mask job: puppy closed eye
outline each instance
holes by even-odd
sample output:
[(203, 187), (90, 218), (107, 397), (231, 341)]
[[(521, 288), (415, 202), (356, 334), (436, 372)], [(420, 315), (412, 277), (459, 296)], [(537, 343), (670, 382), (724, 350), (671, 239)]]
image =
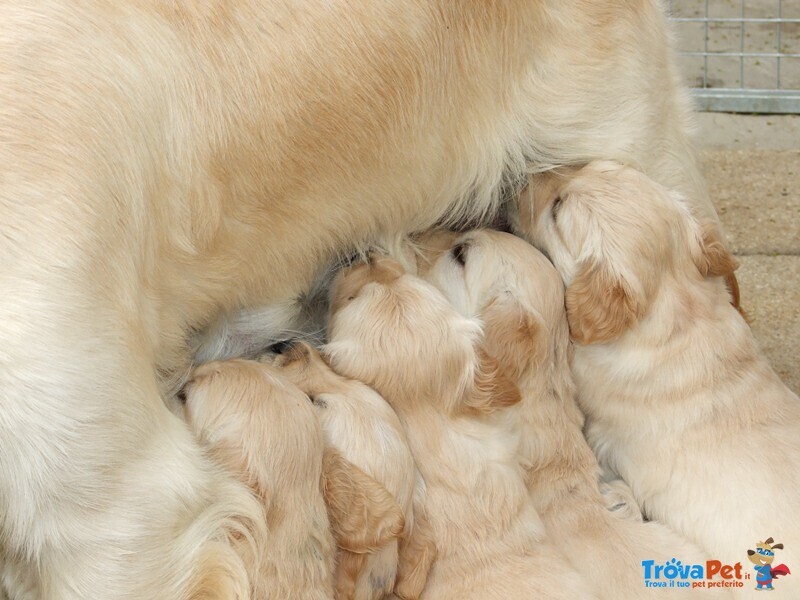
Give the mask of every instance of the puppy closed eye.
[(328, 405), (326, 400), (319, 396), (313, 394), (309, 394), (308, 397), (311, 403), (315, 406), (319, 408), (327, 408)]
[(323, 398), (314, 396), (312, 399), (312, 403), (316, 406), (323, 409), (328, 407), (327, 401)]
[(465, 266), (466, 260), (466, 253), (468, 248), (468, 244), (464, 242), (457, 244), (451, 249), (451, 253), (455, 261), (461, 266)]
[(562, 204), (563, 203), (563, 199), (561, 195), (558, 195), (553, 201), (551, 208), (551, 212), (553, 220), (556, 221), (559, 212)]

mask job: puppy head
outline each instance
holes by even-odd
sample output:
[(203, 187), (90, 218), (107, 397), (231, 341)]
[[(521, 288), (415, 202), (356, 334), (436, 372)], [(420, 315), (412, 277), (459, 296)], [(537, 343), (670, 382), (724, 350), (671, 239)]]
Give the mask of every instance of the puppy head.
[(297, 340), (288, 343), (281, 353), (271, 359), (271, 363), (283, 375), (308, 395), (313, 403), (317, 405), (317, 396), (327, 393), (339, 391), (347, 386), (347, 380), (333, 371), (321, 355), (318, 350), (305, 341)]
[(332, 364), (337, 371), (370, 384), (390, 402), (398, 413), (413, 409), (416, 402), (436, 403), (435, 408), (444, 413), (472, 412), (485, 413), (520, 401), (518, 390), (500, 373), (497, 362), (480, 346), (481, 330), (477, 323), (460, 315), (434, 287), (418, 278), (404, 273), (401, 266), (390, 259), (374, 257), (370, 262), (342, 272), (334, 285), (327, 351)]
[(731, 274), (737, 265), (709, 224), (702, 224), (693, 217), (685, 201), (635, 170), (610, 161), (596, 161), (580, 169), (567, 169), (535, 176), (519, 200), (516, 227), (547, 253), (567, 285), (566, 302), (570, 327), (574, 339), (581, 344), (602, 343), (614, 340), (645, 315), (666, 274), (695, 279)]
[(435, 285), (462, 314), (479, 318), (483, 323), (487, 351), (498, 360), (514, 381), (532, 370), (541, 370), (556, 351), (565, 353), (568, 343), (564, 310), (564, 293), (561, 278), (547, 259), (533, 246), (511, 234), (488, 230), (478, 230), (460, 234), (439, 231), (420, 238), (421, 257), (419, 270), (423, 278)]
[[(196, 369), (184, 390), (186, 400), (184, 410), (188, 425), (222, 464), (236, 473), (262, 497), (279, 486), (291, 486), (308, 480), (313, 487), (315, 471), (317, 487), (319, 483), (323, 448), (322, 433), (307, 396), (270, 366), (253, 361), (232, 360), (204, 364)], [(276, 478), (275, 473), (286, 473)]]
[[(351, 435), (354, 427), (372, 421), (373, 435), (382, 435), (380, 431), (386, 428), (390, 430), (383, 439), (387, 453), (391, 445), (390, 440), (394, 441), (403, 436), (401, 427), (390, 407), (380, 395), (364, 383), (341, 375), (334, 371), (317, 349), (302, 341), (296, 341), (274, 359), (272, 364), (286, 377), (308, 395), (316, 411), (323, 428), (330, 440), (342, 435)], [(390, 459), (388, 453), (383, 460)]]

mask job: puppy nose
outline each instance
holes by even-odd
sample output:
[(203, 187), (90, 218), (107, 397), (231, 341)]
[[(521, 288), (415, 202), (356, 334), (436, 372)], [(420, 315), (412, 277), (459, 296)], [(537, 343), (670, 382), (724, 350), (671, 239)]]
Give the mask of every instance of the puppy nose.
[(292, 339), (277, 343), (273, 346), (277, 346), (276, 353), (271, 364), (276, 367), (280, 368), (296, 362), (308, 363), (312, 361), (313, 347), (307, 342), (300, 339)]
[(187, 398), (191, 391), (191, 387), (193, 386), (194, 382), (194, 378), (190, 378), (187, 382), (185, 382), (181, 388), (176, 392), (176, 396), (180, 403), (185, 406), (187, 402)]
[(200, 365), (193, 369), (188, 378), (176, 395), (181, 402), (185, 404), (188, 397), (191, 393), (193, 387), (206, 379), (219, 373), (229, 367), (230, 361), (211, 361)]
[(466, 255), (468, 246), (468, 242), (462, 242), (455, 245), (451, 250), (451, 252), (455, 260), (462, 266), (464, 266), (466, 261)]
[(278, 341), (267, 348), (270, 352), (277, 354), (285, 354), (289, 352), (294, 347), (297, 342), (296, 338)]

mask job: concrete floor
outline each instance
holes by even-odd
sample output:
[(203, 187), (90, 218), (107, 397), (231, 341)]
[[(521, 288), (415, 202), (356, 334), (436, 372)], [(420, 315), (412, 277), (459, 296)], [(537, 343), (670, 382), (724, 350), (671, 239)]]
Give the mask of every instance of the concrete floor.
[(751, 326), (763, 350), (782, 379), (796, 392), (800, 393), (800, 371), (797, 353), (800, 337), (800, 116), (747, 116), (700, 112), (698, 138), (701, 160), (713, 198), (733, 249), (741, 263), (738, 274), (742, 295), (742, 303), (751, 320)]

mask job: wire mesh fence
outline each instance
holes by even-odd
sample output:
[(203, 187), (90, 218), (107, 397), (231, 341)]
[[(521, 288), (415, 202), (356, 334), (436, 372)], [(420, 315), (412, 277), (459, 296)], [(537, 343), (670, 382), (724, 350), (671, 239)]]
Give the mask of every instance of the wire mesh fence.
[(800, 0), (671, 0), (670, 9), (678, 34), (678, 49), (682, 67), (701, 110), (764, 113), (800, 113)]

